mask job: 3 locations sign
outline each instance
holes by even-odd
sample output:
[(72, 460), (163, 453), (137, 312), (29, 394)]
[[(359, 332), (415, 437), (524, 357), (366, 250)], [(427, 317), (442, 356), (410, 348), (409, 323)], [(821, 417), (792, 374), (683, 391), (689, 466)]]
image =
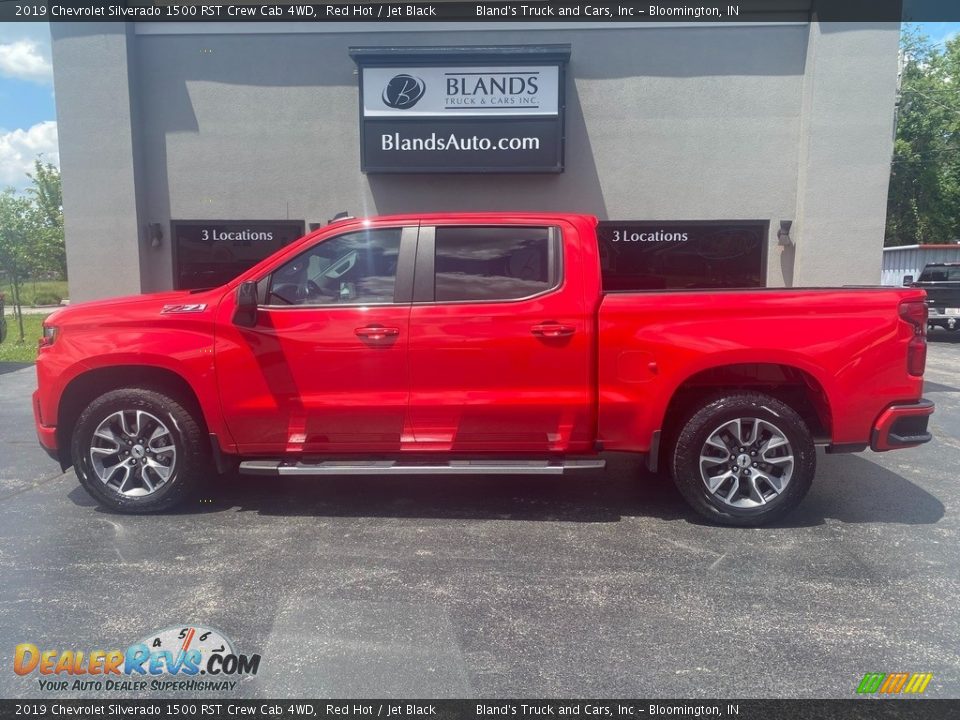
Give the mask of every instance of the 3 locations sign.
[(598, 233), (604, 289), (615, 290), (701, 288), (740, 288), (765, 286), (768, 221), (605, 221), (598, 224)]
[(562, 172), (563, 166), (564, 77), (571, 49), (566, 44), (528, 47), (452, 48), (351, 48), (350, 52), (360, 69), (361, 169), (365, 172)]
[(304, 220), (251, 220), (229, 221), (203, 220), (178, 220), (171, 223), (174, 253), (175, 285), (176, 289), (192, 289), (214, 287), (228, 282), (246, 270), (304, 234)]

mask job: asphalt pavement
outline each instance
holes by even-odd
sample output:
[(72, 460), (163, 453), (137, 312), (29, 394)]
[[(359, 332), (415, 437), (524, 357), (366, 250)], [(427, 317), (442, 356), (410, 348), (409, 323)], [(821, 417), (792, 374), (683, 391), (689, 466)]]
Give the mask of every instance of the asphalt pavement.
[(36, 382), (30, 367), (0, 374), (0, 697), (171, 697), (170, 692), (43, 692), (35, 674), (23, 678), (12, 672), (14, 646), (30, 641), (42, 649), (120, 650), (162, 628), (196, 625), (220, 630), (240, 653), (262, 655), (258, 675), (245, 677), (231, 692), (196, 692), (196, 697), (850, 697), (865, 672), (932, 672), (928, 697), (960, 697), (960, 334), (934, 331), (929, 348), (926, 396), (936, 401), (932, 444), (888, 454), (820, 455), (817, 479), (800, 509), (778, 526), (758, 529), (723, 528), (701, 523), (666, 479), (646, 475), (635, 461), (615, 456), (605, 471), (568, 478), (436, 477), (314, 479), (223, 477), (194, 505), (178, 512), (142, 517), (106, 513), (36, 445), (28, 397)]

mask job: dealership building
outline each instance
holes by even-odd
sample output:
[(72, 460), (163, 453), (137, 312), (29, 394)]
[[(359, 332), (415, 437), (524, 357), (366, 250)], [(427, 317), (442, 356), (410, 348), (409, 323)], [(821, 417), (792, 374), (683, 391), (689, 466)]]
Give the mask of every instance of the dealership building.
[(591, 213), (601, 218), (604, 242), (628, 244), (649, 267), (650, 287), (705, 285), (818, 286), (879, 283), (897, 90), (899, 23), (820, 23), (813, 11), (800, 9), (775, 20), (695, 23), (489, 22), (472, 23), (112, 22), (52, 23), (54, 71), (71, 300), (217, 284), (343, 210), (355, 216), (417, 212), (535, 210)]

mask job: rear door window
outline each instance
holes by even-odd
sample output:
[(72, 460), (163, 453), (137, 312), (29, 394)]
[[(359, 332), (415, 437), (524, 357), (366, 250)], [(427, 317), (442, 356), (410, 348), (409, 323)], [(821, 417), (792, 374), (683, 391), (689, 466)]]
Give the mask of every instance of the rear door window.
[(515, 226), (511, 227), (440, 227), (435, 229), (435, 301), (440, 302), (454, 302), (515, 300), (538, 295), (556, 287), (559, 283), (559, 233), (548, 227)]
[(924, 269), (919, 279), (919, 282), (933, 282), (956, 281), (960, 281), (960, 267), (944, 267), (929, 267)]

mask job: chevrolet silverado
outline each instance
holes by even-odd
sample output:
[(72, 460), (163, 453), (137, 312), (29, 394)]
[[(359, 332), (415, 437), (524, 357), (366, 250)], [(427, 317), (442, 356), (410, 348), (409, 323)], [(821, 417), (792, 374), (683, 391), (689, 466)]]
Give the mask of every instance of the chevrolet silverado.
[(39, 348), (34, 412), (40, 443), (65, 469), (72, 465), (83, 487), (107, 509), (137, 513), (167, 509), (193, 495), (215, 471), (270, 475), (559, 474), (603, 467), (605, 452), (641, 453), (650, 471), (667, 470), (690, 505), (713, 522), (755, 526), (777, 518), (800, 502), (814, 479), (817, 444), (828, 452), (885, 451), (929, 442), (927, 422), (934, 405), (921, 397), (926, 349), (927, 307), (922, 289), (901, 288), (604, 291), (604, 268), (615, 249), (598, 247), (596, 218), (587, 215), (534, 213), (449, 213), (341, 220), (302, 237), (221, 287), (106, 300), (61, 308), (46, 319)]

